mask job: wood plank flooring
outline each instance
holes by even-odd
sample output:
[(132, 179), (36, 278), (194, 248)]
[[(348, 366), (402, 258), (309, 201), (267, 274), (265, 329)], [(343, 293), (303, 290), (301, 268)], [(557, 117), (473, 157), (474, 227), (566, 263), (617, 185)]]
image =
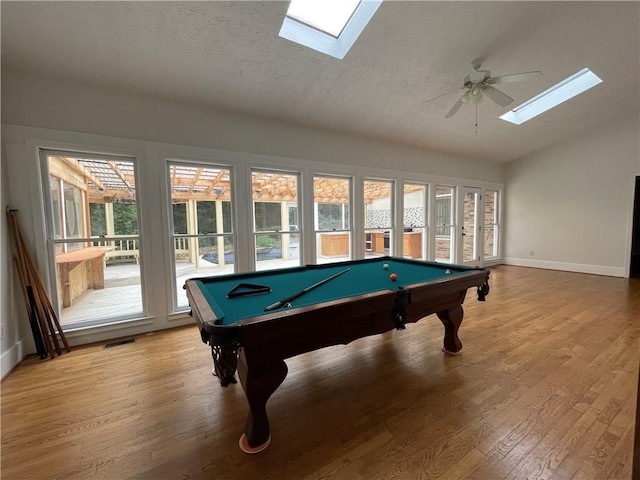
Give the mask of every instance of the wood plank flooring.
[(439, 351), (443, 328), (433, 315), (408, 328), (288, 359), (289, 375), (268, 404), (273, 436), (270, 448), (254, 457), (241, 453), (237, 444), (248, 411), (240, 384), (223, 389), (212, 376), (209, 348), (202, 344), (195, 326), (140, 336), (135, 343), (104, 349), (102, 344), (80, 348), (53, 360), (27, 359), (2, 382), (2, 434), (1, 471), (3, 479), (350, 479), (574, 479), (631, 479), (640, 347), (640, 281), (571, 273), (502, 266), (491, 269), (491, 293), (483, 304), (471, 290), (465, 304), (465, 318), (460, 331), (465, 353), (454, 358)]

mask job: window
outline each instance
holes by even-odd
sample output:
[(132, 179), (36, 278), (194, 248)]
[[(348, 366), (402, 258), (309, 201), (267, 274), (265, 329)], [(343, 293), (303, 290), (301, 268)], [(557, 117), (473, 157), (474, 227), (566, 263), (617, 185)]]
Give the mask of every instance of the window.
[[(69, 239), (85, 237), (86, 230), (85, 219), (83, 212), (84, 207), (83, 194), (80, 188), (74, 185), (74, 180), (68, 177), (66, 181), (56, 175), (60, 175), (60, 171), (54, 175), (50, 175), (49, 185), (50, 189), (52, 225), (53, 229), (53, 237), (56, 239)], [(56, 244), (56, 252), (59, 253), (71, 250), (82, 248), (84, 244), (80, 243), (69, 242)]]
[(448, 226), (450, 226), (452, 222), (452, 199), (450, 195), (443, 196), (436, 197), (436, 235), (440, 236), (444, 236), (448, 235)]
[(68, 184), (62, 181), (63, 187), (64, 221), (64, 238), (82, 238), (85, 228), (82, 212), (83, 208), (82, 199), (82, 195), (80, 189)]
[(82, 328), (100, 325), (113, 321), (137, 317), (143, 314), (142, 290), (139, 260), (141, 256), (134, 159), (65, 152), (41, 151), (42, 167), (48, 178), (44, 201), (51, 206), (47, 216), (48, 236), (53, 239), (53, 268), (52, 282), (55, 286), (54, 302), (58, 309), (61, 326), (68, 328)]
[(314, 176), (314, 220), (316, 235), (316, 248), (317, 252), (316, 259), (317, 263), (324, 263), (347, 260), (351, 258), (351, 242), (352, 236), (350, 228), (350, 203), (351, 179), (339, 177)]
[(426, 247), (427, 243), (427, 186), (420, 184), (405, 184), (403, 188), (404, 194), (403, 205), (403, 242), (402, 255), (409, 258), (426, 259), (427, 255)]
[[(256, 231), (278, 231), (282, 230), (283, 221), (282, 220), (282, 204), (278, 202), (254, 201), (255, 225)], [(286, 223), (288, 226), (288, 221)]]
[(102, 236), (106, 235), (107, 231), (106, 218), (106, 211), (105, 204), (101, 203), (90, 203), (89, 206), (90, 216), (90, 220), (91, 236)]
[[(230, 201), (220, 200), (198, 200), (196, 203), (196, 210), (198, 230), (198, 234), (205, 234), (216, 233), (220, 231), (225, 232), (231, 232), (231, 205)], [(222, 216), (216, 213), (217, 206), (221, 206), (222, 212)]]
[(373, 180), (365, 180), (363, 185), (364, 189), (364, 209), (365, 217), (364, 221), (365, 227), (365, 256), (380, 256), (392, 254), (394, 240), (392, 230), (394, 223), (394, 218), (392, 204), (392, 200), (394, 192), (393, 186), (393, 182), (389, 181)]
[(317, 214), (318, 230), (341, 230), (349, 228), (349, 204), (338, 204), (340, 205), (326, 204), (317, 204)]
[(255, 262), (257, 270), (281, 268), (300, 265), (300, 225), (291, 223), (292, 217), (297, 223), (298, 203), (298, 175), (291, 173), (257, 170), (253, 170), (251, 174), (252, 194), (253, 199), (254, 247)]
[(176, 203), (176, 202), (172, 200), (172, 207), (173, 229), (174, 234), (183, 234), (183, 235), (188, 233), (187, 218), (187, 203), (185, 202)]
[(183, 286), (186, 279), (195, 276), (208, 276), (235, 273), (235, 241), (232, 218), (232, 199), (231, 169), (220, 166), (172, 161), (168, 163), (169, 187), (172, 205), (171, 212), (173, 254), (172, 258), (175, 274), (174, 293), (174, 311), (188, 307), (188, 301)]
[(289, 228), (291, 231), (295, 231), (299, 229), (298, 210), (297, 205), (289, 205), (288, 210), (289, 208)]

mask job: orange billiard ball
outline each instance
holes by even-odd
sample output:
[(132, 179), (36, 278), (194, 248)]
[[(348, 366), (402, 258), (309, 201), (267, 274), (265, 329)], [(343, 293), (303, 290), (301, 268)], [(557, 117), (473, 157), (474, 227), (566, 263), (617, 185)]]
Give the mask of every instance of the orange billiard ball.
[(390, 276), (390, 278), (392, 281), (396, 281), (397, 279), (397, 275), (394, 273), (393, 272)]

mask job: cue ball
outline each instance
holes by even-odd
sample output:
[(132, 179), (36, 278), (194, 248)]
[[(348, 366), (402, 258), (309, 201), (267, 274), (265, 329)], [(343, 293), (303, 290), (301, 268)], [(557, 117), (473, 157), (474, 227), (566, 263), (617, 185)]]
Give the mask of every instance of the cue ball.
[(444, 273), (447, 274), (452, 274), (452, 271), (450, 269), (446, 269)]
[(389, 270), (389, 265), (387, 264), (383, 264), (383, 269), (387, 270), (388, 268)]
[(394, 273), (393, 272), (390, 276), (390, 279), (393, 281), (397, 280), (397, 275)]

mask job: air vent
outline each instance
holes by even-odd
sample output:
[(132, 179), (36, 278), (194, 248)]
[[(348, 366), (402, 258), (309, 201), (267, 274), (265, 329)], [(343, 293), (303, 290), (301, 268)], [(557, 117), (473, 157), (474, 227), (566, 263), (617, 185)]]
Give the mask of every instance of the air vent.
[(127, 339), (119, 341), (109, 343), (105, 344), (104, 348), (110, 348), (118, 346), (127, 344), (136, 343), (136, 339), (134, 338), (130, 338), (132, 339)]

